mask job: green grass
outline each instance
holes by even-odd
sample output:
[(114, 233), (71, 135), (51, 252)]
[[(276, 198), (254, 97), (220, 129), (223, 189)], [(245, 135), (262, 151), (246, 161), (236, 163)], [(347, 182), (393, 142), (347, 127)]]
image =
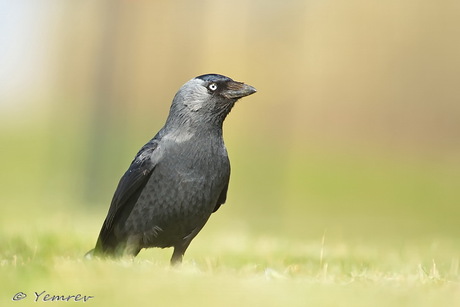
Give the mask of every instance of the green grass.
[[(419, 239), (406, 244), (394, 244), (399, 240), (375, 241), (371, 234), (348, 240), (327, 231), (316, 238), (297, 240), (282, 236), (268, 236), (258, 232), (247, 233), (244, 228), (226, 229), (228, 225), (219, 223), (221, 216), (216, 216), (191, 245), (183, 264), (178, 267), (170, 267), (168, 262), (172, 249), (152, 249), (143, 251), (135, 260), (125, 259), (119, 261), (85, 260), (82, 255), (93, 245), (99, 225), (98, 217), (104, 213), (88, 214), (71, 211), (71, 217), (57, 213), (44, 214), (32, 213), (27, 224), (20, 227), (7, 222), (2, 225), (0, 240), (1, 305), (29, 305), (35, 301), (35, 293), (45, 292), (54, 295), (74, 295), (78, 294), (95, 296), (87, 304), (102, 306), (150, 305), (187, 306), (412, 306), (455, 306), (460, 300), (458, 241), (444, 237)], [(10, 299), (19, 291), (29, 294), (22, 302), (14, 302)], [(67, 302), (54, 302), (53, 305), (67, 304)]]

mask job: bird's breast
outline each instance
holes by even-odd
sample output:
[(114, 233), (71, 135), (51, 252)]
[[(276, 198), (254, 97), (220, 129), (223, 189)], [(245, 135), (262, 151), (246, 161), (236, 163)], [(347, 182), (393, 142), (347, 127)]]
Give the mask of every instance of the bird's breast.
[[(211, 142), (198, 144), (199, 142), (191, 143), (187, 141), (183, 143), (162, 143), (159, 147), (161, 154), (150, 177), (139, 198), (126, 224), (126, 228), (141, 233), (148, 231), (155, 225), (162, 229), (161, 234), (166, 237), (183, 238), (199, 225), (205, 222), (214, 210), (221, 194), (228, 183), (230, 172), (230, 164), (225, 150)], [(154, 243), (166, 246), (165, 243)]]
[(204, 138), (196, 139), (192, 138), (182, 143), (171, 142), (164, 147), (164, 152), (154, 171), (160, 173), (166, 182), (175, 187), (187, 189), (191, 192), (211, 194), (220, 193), (219, 187), (225, 185), (228, 180), (230, 169), (230, 165), (226, 150), (223, 142), (218, 139), (208, 138)]

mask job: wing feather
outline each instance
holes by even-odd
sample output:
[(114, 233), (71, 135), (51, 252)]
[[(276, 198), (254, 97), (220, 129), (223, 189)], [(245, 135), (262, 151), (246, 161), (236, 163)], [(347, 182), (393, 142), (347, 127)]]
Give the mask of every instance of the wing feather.
[(102, 251), (113, 248), (111, 242), (114, 236), (113, 231), (114, 227), (119, 221), (128, 216), (138, 199), (143, 189), (147, 183), (153, 171), (158, 160), (158, 153), (156, 150), (158, 146), (158, 141), (154, 138), (141, 148), (128, 169), (120, 180), (112, 200), (108, 213), (101, 230), (95, 251), (102, 250)]

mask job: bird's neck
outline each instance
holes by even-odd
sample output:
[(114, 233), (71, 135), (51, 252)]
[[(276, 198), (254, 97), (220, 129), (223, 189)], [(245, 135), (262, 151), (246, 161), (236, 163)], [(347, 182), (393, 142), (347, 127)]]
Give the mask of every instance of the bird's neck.
[(163, 129), (163, 135), (168, 138), (173, 139), (177, 142), (181, 143), (190, 140), (194, 138), (202, 138), (218, 140), (223, 138), (222, 122), (199, 122), (199, 123), (186, 120), (178, 121), (167, 121), (167, 122)]
[(198, 133), (202, 133), (217, 136), (222, 136), (224, 116), (220, 117), (212, 116), (214, 117), (203, 117), (181, 116), (182, 114), (178, 116), (169, 116), (164, 126), (165, 132), (171, 132), (180, 133), (184, 132), (194, 134)]

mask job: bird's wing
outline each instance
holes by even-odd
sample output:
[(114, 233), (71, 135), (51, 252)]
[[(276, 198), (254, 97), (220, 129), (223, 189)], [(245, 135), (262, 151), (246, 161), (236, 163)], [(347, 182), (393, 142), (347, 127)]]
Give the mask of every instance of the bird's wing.
[(142, 147), (132, 162), (129, 168), (121, 178), (112, 200), (111, 205), (102, 229), (101, 233), (112, 228), (115, 222), (120, 216), (125, 214), (132, 209), (145, 185), (149, 179), (158, 159), (156, 150), (158, 146), (158, 140), (153, 139)]

